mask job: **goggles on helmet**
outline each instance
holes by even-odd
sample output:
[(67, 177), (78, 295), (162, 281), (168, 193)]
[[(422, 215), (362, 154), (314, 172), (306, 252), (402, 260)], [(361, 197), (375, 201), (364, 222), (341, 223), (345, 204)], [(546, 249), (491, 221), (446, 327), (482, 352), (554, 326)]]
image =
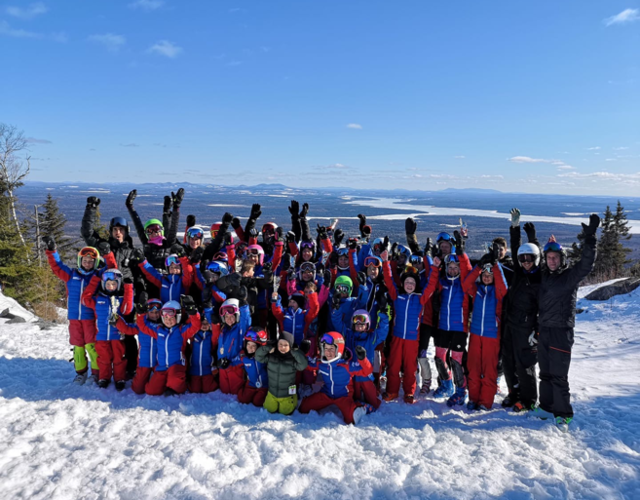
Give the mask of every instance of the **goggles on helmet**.
[(254, 255), (258, 256), (261, 253), (259, 249), (255, 248), (250, 248), (252, 249), (247, 249), (246, 252), (249, 255)]
[(174, 309), (162, 309), (161, 311), (161, 315), (164, 317), (170, 317), (168, 318), (174, 317), (177, 315), (177, 311)]
[(368, 267), (372, 266), (378, 268), (382, 266), (382, 262), (381, 259), (375, 256), (369, 256), (365, 258), (364, 263), (364, 267)]
[(335, 346), (334, 342), (334, 338), (330, 335), (328, 334), (324, 334), (321, 338), (320, 343), (323, 344), (327, 345), (331, 345)]
[(336, 292), (340, 293), (341, 294), (349, 294), (350, 290), (348, 286), (347, 285), (339, 284), (340, 285), (336, 285), (335, 288)]
[(227, 305), (220, 308), (220, 316), (225, 316), (231, 314), (231, 315), (235, 315), (238, 311), (238, 310), (235, 306), (231, 305)]
[(121, 227), (126, 229), (128, 226), (127, 220), (123, 217), (117, 216), (118, 217), (113, 217), (110, 222), (110, 226), (113, 228), (114, 227)]
[(192, 227), (187, 230), (187, 237), (191, 239), (202, 239), (204, 236), (204, 231), (200, 228), (194, 227)]
[(482, 268), (482, 273), (493, 274), (493, 269), (491, 264), (487, 263), (488, 264), (484, 264)]
[(149, 299), (147, 302), (148, 309), (151, 310), (160, 310), (162, 307), (162, 302), (158, 299)]
[(337, 250), (337, 255), (340, 256), (348, 256), (349, 250), (348, 248), (340, 248), (338, 249)]
[(302, 264), (301, 263), (300, 270), (301, 272), (305, 272), (314, 273), (316, 270), (314, 263), (306, 262)]
[(546, 253), (547, 252), (552, 251), (550, 252), (555, 252), (562, 253), (563, 250), (561, 245), (557, 242), (548, 242), (545, 246), (543, 251)]
[(352, 319), (352, 323), (356, 325), (358, 324), (367, 325), (369, 324), (369, 317), (365, 315), (361, 314), (357, 315), (354, 315)]
[(175, 264), (180, 266), (181, 264), (178, 257), (175, 255), (171, 255), (166, 258), (165, 263), (165, 265), (168, 269), (171, 265)]
[(147, 235), (162, 233), (163, 231), (163, 227), (159, 225), (155, 224), (148, 226), (145, 230), (146, 234), (149, 234)]
[(87, 256), (95, 260), (99, 259), (99, 253), (95, 248), (91, 247), (83, 247), (79, 252), (79, 257), (85, 257)]
[(436, 239), (437, 244), (438, 243), (442, 241), (452, 241), (452, 239), (451, 235), (445, 232), (440, 232), (442, 233), (439, 233)]
[(300, 244), (300, 250), (307, 249), (313, 250), (314, 249), (314, 245), (313, 242), (309, 241), (302, 241)]
[(444, 261), (447, 265), (452, 263), (455, 264), (459, 265), (459, 260), (456, 254), (450, 254), (446, 256), (445, 255)]
[(409, 262), (413, 265), (424, 264), (424, 261), (422, 256), (416, 255), (412, 255), (409, 260)]
[(102, 276), (102, 280), (103, 282), (112, 281), (119, 281), (121, 277), (121, 273), (112, 271), (105, 271)]

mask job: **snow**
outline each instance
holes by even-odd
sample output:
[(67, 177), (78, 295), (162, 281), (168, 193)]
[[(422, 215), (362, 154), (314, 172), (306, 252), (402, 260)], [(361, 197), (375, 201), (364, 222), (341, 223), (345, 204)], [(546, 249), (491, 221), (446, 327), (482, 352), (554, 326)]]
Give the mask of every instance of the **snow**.
[[(632, 499), (640, 497), (640, 334), (637, 325), (640, 313), (640, 290), (602, 302), (578, 301), (584, 312), (578, 315), (570, 380), (576, 417), (568, 434), (560, 433), (554, 425), (504, 411), (497, 403), (491, 412), (472, 413), (421, 397), (413, 407), (400, 402), (384, 403), (377, 413), (365, 416), (358, 427), (344, 425), (334, 412), (286, 417), (237, 403), (233, 397), (220, 394), (165, 397), (136, 396), (129, 388), (118, 394), (113, 387), (103, 391), (93, 385), (77, 386), (70, 383), (74, 375), (65, 325), (42, 331), (33, 324), (8, 324), (0, 318), (0, 461), (0, 498), (68, 499), (153, 498), (191, 499), (284, 498), (398, 499), (421, 498), (446, 499)], [(0, 296), (0, 305), (12, 302)]]

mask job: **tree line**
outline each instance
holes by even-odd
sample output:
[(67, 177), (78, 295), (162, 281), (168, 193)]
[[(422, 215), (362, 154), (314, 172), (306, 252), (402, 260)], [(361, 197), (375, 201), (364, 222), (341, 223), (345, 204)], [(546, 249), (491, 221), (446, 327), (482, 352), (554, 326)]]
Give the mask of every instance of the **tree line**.
[[(63, 261), (70, 263), (75, 262), (76, 252), (83, 244), (79, 238), (65, 233), (66, 217), (59, 209), (57, 200), (48, 193), (42, 204), (31, 207), (22, 207), (16, 194), (30, 172), (29, 143), (23, 132), (12, 126), (0, 123), (0, 285), (5, 295), (15, 298), (21, 304), (45, 319), (57, 319), (55, 306), (64, 306), (65, 292), (63, 283), (54, 276), (46, 262), (41, 241), (41, 236), (48, 235), (54, 238)], [(627, 216), (619, 200), (614, 211), (608, 205), (604, 211), (597, 247), (598, 253), (593, 272), (587, 280), (592, 283), (628, 276), (640, 276), (640, 261), (634, 263), (627, 257), (632, 250), (624, 245), (632, 236), (629, 231)], [(574, 261), (581, 258), (581, 244), (584, 236), (581, 232), (568, 251), (568, 258)], [(103, 237), (108, 237), (106, 228), (102, 224)]]

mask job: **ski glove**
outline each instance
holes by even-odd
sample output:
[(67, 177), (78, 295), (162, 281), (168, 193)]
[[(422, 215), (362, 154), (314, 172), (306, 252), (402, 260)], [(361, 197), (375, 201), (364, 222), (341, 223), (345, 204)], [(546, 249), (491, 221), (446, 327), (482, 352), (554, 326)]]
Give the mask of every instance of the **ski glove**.
[(587, 236), (594, 236), (600, 224), (600, 217), (596, 214), (591, 214), (589, 221), (589, 226), (582, 223), (583, 233)]
[(193, 265), (198, 264), (201, 260), (204, 253), (204, 247), (200, 246), (193, 250), (190, 257), (190, 261)]
[(300, 218), (306, 218), (309, 209), (309, 205), (308, 203), (304, 203), (300, 212)]
[(310, 340), (303, 340), (301, 343), (299, 348), (302, 353), (306, 355), (308, 354), (311, 348), (311, 344)]
[(49, 251), (55, 251), (56, 247), (55, 241), (53, 237), (49, 236), (43, 236), (42, 239), (43, 242), (46, 246)]
[(194, 299), (189, 295), (181, 295), (180, 300), (181, 298), (181, 303), (182, 307), (189, 316), (197, 315), (198, 311)]
[(137, 191), (138, 190), (134, 189), (128, 194), (125, 204), (128, 209), (133, 209), (133, 203), (137, 196)]
[(171, 196), (166, 195), (165, 197), (164, 195), (163, 212), (164, 213), (168, 213), (170, 212), (171, 204)]
[(523, 228), (528, 238), (529, 243), (530, 242), (534, 242), (536, 239), (536, 231), (535, 226), (534, 224), (530, 222), (526, 222), (523, 226)]
[(261, 209), (261, 205), (257, 203), (256, 203), (252, 205), (252, 206), (250, 214), (250, 219), (257, 220), (261, 215), (262, 214)]
[(103, 241), (98, 244), (97, 248), (101, 256), (108, 255), (111, 251), (111, 249), (109, 243), (105, 241)]
[(317, 231), (318, 237), (322, 240), (327, 239), (328, 235), (327, 236), (327, 231), (326, 227), (322, 226), (318, 224), (317, 227)]
[(334, 233), (334, 245), (336, 248), (339, 247), (344, 238), (344, 233), (341, 229), (337, 229)]
[(238, 217), (234, 217), (232, 220), (231, 225), (234, 229), (237, 229), (241, 227), (241, 222), (239, 218)]
[(417, 223), (414, 219), (410, 217), (406, 219), (405, 224), (405, 229), (406, 235), (413, 235), (416, 233), (417, 229)]
[(454, 233), (456, 252), (457, 255), (463, 255), (464, 253), (464, 248), (465, 244), (463, 239), (460, 234), (460, 232), (456, 230)]
[(299, 203), (295, 200), (291, 200), (290, 205), (288, 209), (290, 213), (293, 217), (298, 218), (299, 216)]
[(520, 216), (521, 214), (519, 209), (517, 208), (512, 208), (510, 212), (511, 216), (511, 227), (518, 227), (520, 223)]
[(358, 214), (357, 216), (360, 222), (359, 223), (359, 229), (362, 235), (364, 235), (363, 230), (366, 224), (366, 216), (363, 214)]
[(87, 208), (97, 208), (100, 204), (101, 200), (94, 196), (92, 196), (87, 198)]
[(189, 215), (187, 215), (186, 222), (188, 228), (192, 227), (196, 225), (196, 216), (191, 214)]
[(222, 224), (226, 225), (227, 226), (232, 222), (233, 218), (232, 214), (228, 213), (230, 212), (225, 212), (225, 213), (222, 218)]
[(219, 369), (227, 369), (230, 364), (230, 360), (226, 358), (224, 358), (218, 360), (218, 365)]
[(360, 360), (364, 360), (366, 357), (366, 350), (364, 347), (360, 346), (356, 346), (355, 349), (356, 354), (358, 359)]
[(186, 254), (183, 246), (177, 243), (170, 247), (170, 252), (175, 255), (179, 258), (184, 257)]
[(134, 248), (131, 256), (129, 260), (130, 265), (134, 266), (138, 266), (138, 265), (146, 260), (144, 254), (142, 250), (138, 248)]
[(183, 188), (179, 188), (175, 195), (172, 191), (171, 195), (173, 206), (174, 209), (178, 209), (183, 201), (184, 195), (185, 192)]

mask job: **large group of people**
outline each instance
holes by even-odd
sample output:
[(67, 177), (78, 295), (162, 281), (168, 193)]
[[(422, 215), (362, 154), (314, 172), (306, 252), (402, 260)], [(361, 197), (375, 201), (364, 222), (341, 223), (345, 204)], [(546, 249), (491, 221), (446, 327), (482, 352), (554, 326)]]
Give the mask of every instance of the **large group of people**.
[[(464, 226), (450, 234), (442, 232), (421, 247), (416, 236), (417, 222), (409, 217), (405, 222), (406, 243), (391, 242), (387, 236), (374, 236), (365, 216), (359, 215), (359, 234), (345, 235), (334, 218), (328, 227), (318, 225), (313, 236), (308, 220), (309, 205), (290, 201), (291, 230), (266, 222), (259, 225), (261, 206), (254, 203), (245, 226), (229, 212), (208, 228), (198, 225), (195, 215), (187, 215), (183, 238), (178, 236), (183, 189), (165, 197), (162, 218), (143, 222), (134, 207), (137, 191), (133, 190), (126, 199), (129, 218), (111, 217), (106, 240), (97, 229), (99, 198), (88, 197), (81, 230), (86, 245), (78, 252), (76, 268), (62, 262), (52, 237), (43, 237), (51, 270), (66, 283), (70, 342), (73, 347), (76, 384), (92, 382), (105, 389), (113, 380), (119, 392), (129, 387), (136, 394), (161, 395), (220, 392), (236, 395), (238, 401), (284, 414), (305, 413), (335, 405), (348, 423), (358, 423), (363, 416), (400, 397), (409, 405), (426, 397), (474, 412), (493, 408), (502, 372), (508, 389), (501, 406), (554, 422), (565, 431), (573, 417), (568, 383), (578, 283), (592, 270), (599, 217), (593, 214), (584, 229), (582, 259), (570, 266), (563, 248), (553, 237), (541, 248), (533, 222), (522, 225), (528, 242), (522, 243), (519, 209), (511, 210), (510, 244), (499, 236), (476, 263), (464, 252), (469, 230)], [(141, 245), (134, 245), (129, 220), (133, 225)], [(436, 349), (433, 360), (428, 355), (431, 338)]]

